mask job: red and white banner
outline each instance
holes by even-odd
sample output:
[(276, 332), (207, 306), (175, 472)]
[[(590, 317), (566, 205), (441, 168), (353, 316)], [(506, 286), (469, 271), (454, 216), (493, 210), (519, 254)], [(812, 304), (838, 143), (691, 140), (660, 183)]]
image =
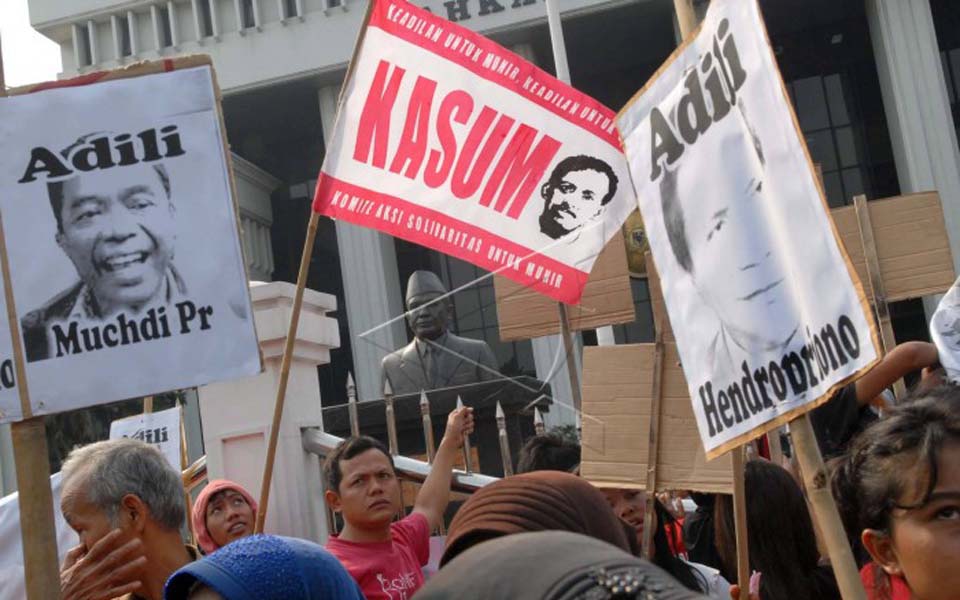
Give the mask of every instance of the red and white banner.
[(484, 37), (401, 0), (372, 0), (371, 14), (353, 62), (316, 190), (314, 211), (378, 230), (437, 250), (501, 274), (565, 303), (578, 303), (595, 258), (625, 220), (635, 202), (612, 111)]

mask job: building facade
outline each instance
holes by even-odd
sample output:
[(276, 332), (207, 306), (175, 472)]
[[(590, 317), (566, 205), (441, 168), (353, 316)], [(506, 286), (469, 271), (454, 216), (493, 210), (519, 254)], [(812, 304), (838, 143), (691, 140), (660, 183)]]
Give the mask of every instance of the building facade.
[[(179, 54), (206, 53), (212, 57), (223, 94), (223, 107), (229, 142), (236, 159), (244, 240), (252, 279), (295, 281), (315, 182), (335, 115), (336, 101), (367, 3), (356, 0), (29, 0), (32, 26), (61, 45), (64, 77)], [(941, 194), (955, 264), (960, 265), (960, 159), (957, 142), (960, 113), (960, 6), (952, 0), (760, 0), (775, 54), (815, 162), (821, 165), (830, 205), (848, 204), (857, 193), (877, 198), (934, 188)], [(492, 281), (472, 265), (376, 232), (323, 218), (310, 263), (308, 287), (337, 296), (342, 343), (318, 374), (325, 404), (342, 402), (347, 371), (353, 372), (361, 399), (379, 397), (379, 359), (410, 340), (402, 315), (405, 280), (415, 269), (431, 269), (452, 289), (477, 281), (454, 296), (453, 330), (461, 335), (488, 341), (504, 374), (531, 375), (550, 384), (557, 404), (570, 404), (569, 381), (557, 336), (508, 343), (499, 339)], [(672, 0), (559, 0), (573, 85), (618, 110), (673, 51), (679, 41)], [(549, 71), (554, 68), (543, 0), (416, 0), (416, 4), (488, 36)], [(645, 280), (633, 281), (637, 318), (632, 324), (579, 335), (583, 344), (652, 341), (652, 316)], [(903, 302), (892, 307), (899, 339), (922, 338), (927, 334), (922, 302)], [(573, 421), (573, 412), (552, 410), (553, 425)], [(706, 1), (694, 2), (702, 12)]]

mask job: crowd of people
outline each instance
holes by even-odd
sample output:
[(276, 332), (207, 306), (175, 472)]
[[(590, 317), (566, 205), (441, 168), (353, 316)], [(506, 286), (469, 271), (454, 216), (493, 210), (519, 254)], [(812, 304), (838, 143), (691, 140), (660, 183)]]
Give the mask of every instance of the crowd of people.
[[(297, 599), (624, 599), (739, 598), (741, 586), (748, 586), (751, 600), (840, 599), (840, 593), (800, 479), (788, 460), (779, 465), (759, 454), (744, 466), (750, 581), (737, 581), (733, 504), (730, 495), (677, 492), (649, 497), (644, 490), (598, 487), (578, 475), (580, 450), (575, 441), (550, 434), (532, 437), (520, 452), (517, 473), (475, 491), (448, 520), (453, 468), (464, 439), (474, 428), (472, 408), (451, 411), (430, 472), (407, 514), (392, 455), (380, 441), (363, 435), (345, 440), (324, 460), (325, 501), (342, 518), (343, 527), (322, 546), (305, 540), (254, 533), (257, 500), (239, 484), (224, 480), (210, 481), (193, 504), (191, 520), (197, 546), (184, 545), (185, 502), (181, 477), (154, 447), (129, 439), (100, 442), (73, 450), (63, 467), (62, 513), (81, 541), (67, 556), (60, 572), (64, 600)], [(877, 368), (814, 411), (813, 420), (823, 453), (830, 457), (827, 475), (870, 600), (955, 600), (960, 597), (960, 438), (960, 388), (937, 378), (937, 351), (929, 344), (911, 343), (895, 348)], [(923, 371), (911, 394), (892, 405), (882, 401), (884, 388), (911, 371)], [(439, 571), (426, 579), (424, 568), (430, 559), (430, 538), (448, 522)], [(648, 560), (639, 558), (647, 529), (652, 545)]]

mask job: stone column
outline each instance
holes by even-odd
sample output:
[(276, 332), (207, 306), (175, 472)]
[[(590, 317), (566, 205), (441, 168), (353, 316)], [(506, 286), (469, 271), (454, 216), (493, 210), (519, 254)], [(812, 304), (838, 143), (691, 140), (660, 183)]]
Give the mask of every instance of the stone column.
[[(330, 362), (330, 349), (339, 347), (339, 332), (336, 320), (325, 315), (337, 308), (334, 296), (306, 289), (291, 367), (283, 417), (281, 422), (265, 529), (269, 533), (305, 538), (322, 543), (328, 535), (319, 456), (303, 451), (301, 437), (302, 428), (322, 427), (321, 400), (316, 366)], [(291, 313), (295, 285), (284, 282), (251, 285), (256, 328), (266, 370), (258, 376), (200, 387), (198, 391), (209, 479), (226, 478), (236, 481), (256, 495), (260, 490), (284, 343)]]
[[(393, 238), (372, 229), (360, 227), (343, 221), (336, 221), (337, 240), (346, 304), (346, 312), (350, 334), (356, 384), (360, 400), (383, 397), (380, 389), (380, 364), (383, 356), (407, 344), (405, 327), (402, 319), (365, 337), (360, 337), (363, 333), (380, 326), (405, 312)], [(335, 120), (340, 85), (333, 85), (319, 89), (319, 103), (325, 144), (329, 142)]]
[(944, 77), (929, 0), (866, 0), (866, 10), (885, 110), (889, 127), (900, 186), (903, 193), (939, 190), (955, 268), (960, 269), (960, 154)]

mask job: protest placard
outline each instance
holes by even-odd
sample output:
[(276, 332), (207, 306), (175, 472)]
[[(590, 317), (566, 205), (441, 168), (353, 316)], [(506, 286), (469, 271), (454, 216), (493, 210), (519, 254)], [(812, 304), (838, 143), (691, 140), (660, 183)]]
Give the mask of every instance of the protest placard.
[(259, 372), (261, 365), (238, 234), (237, 220), (213, 74), (208, 60), (192, 60), (190, 68), (168, 68), (140, 76), (85, 78), (0, 100), (0, 150), (7, 159), (0, 166), (0, 201), (16, 307), (25, 350), (32, 414), (47, 414), (125, 398), (141, 396)]
[(505, 276), (564, 303), (578, 303), (593, 262), (633, 207), (632, 194), (612, 111), (484, 37), (403, 1), (377, 0), (371, 3), (368, 19), (344, 85), (338, 117), (317, 185), (314, 209), (326, 215), (376, 229), (440, 251)]
[(877, 360), (879, 344), (863, 289), (838, 240), (776, 66), (756, 2), (714, 1), (699, 31), (678, 50), (618, 116), (632, 176), (707, 455), (714, 457), (815, 407)]
[(158, 448), (172, 467), (179, 472), (182, 468), (181, 445), (181, 410), (178, 405), (170, 409), (158, 412), (144, 413), (121, 419), (112, 422), (110, 428), (110, 439), (130, 438), (139, 440)]

